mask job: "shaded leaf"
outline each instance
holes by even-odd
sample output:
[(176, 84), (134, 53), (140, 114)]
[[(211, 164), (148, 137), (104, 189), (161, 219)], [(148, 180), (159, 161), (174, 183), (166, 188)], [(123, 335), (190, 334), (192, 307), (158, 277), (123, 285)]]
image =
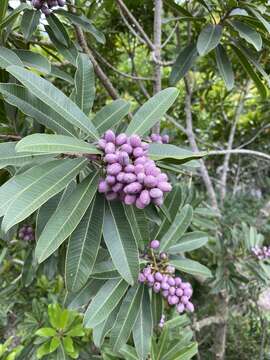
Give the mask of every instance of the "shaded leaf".
[(239, 21), (232, 21), (230, 22), (229, 22), (233, 27), (239, 33), (240, 37), (241, 37), (254, 46), (257, 51), (260, 51), (262, 47), (262, 39), (260, 34), (252, 28), (246, 24)]
[(215, 52), (217, 65), (219, 72), (223, 79), (228, 90), (231, 90), (234, 86), (234, 75), (231, 63), (223, 46), (219, 44), (216, 48)]
[(14, 51), (23, 63), (26, 66), (37, 69), (39, 71), (48, 74), (51, 72), (51, 66), (48, 60), (43, 56), (37, 53), (28, 50), (18, 49)]
[(17, 57), (16, 53), (9, 49), (4, 47), (0, 47), (0, 68), (2, 68), (4, 69), (11, 65), (17, 65), (22, 67), (24, 66), (22, 62), (18, 56)]
[(194, 63), (197, 57), (197, 49), (196, 44), (191, 44), (186, 47), (180, 51), (172, 68), (172, 70), (170, 76), (169, 81), (171, 85), (175, 85), (180, 79), (182, 79)]
[(222, 26), (220, 25), (212, 25), (210, 24), (205, 27), (202, 30), (198, 38), (197, 43), (197, 49), (200, 55), (205, 55), (213, 49), (219, 44), (222, 34)]
[(21, 24), (21, 30), (23, 34), (26, 41), (30, 41), (29, 40), (36, 29), (38, 25), (40, 20), (41, 12), (33, 9), (30, 10), (26, 9), (22, 17)]

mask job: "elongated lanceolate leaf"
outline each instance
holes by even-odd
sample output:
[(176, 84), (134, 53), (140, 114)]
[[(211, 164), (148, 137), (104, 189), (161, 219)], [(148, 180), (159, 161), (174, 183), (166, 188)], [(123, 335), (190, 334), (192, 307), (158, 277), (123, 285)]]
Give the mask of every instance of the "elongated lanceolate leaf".
[(173, 65), (169, 80), (169, 81), (171, 85), (175, 85), (180, 79), (182, 79), (194, 63), (198, 55), (197, 52), (196, 44), (191, 44), (181, 50), (179, 54), (176, 59), (175, 64)]
[(75, 292), (79, 291), (86, 283), (93, 269), (97, 256), (101, 240), (104, 214), (104, 197), (97, 194), (96, 197), (92, 203), (77, 227), (70, 237), (66, 257), (66, 284), (68, 291)]
[(222, 45), (218, 45), (215, 50), (217, 66), (220, 74), (222, 77), (225, 83), (228, 90), (232, 89), (234, 85), (234, 75), (231, 63), (229, 59), (225, 50)]
[(151, 338), (153, 330), (153, 322), (151, 308), (149, 293), (148, 289), (145, 285), (143, 292), (142, 300), (140, 306), (138, 316), (133, 328), (133, 337), (137, 353), (140, 359), (146, 359), (150, 352)]
[(111, 260), (106, 260), (99, 262), (95, 263), (91, 276), (92, 277), (98, 279), (108, 279), (119, 278), (120, 276), (119, 272), (117, 271), (115, 266)]
[(90, 279), (88, 283), (77, 293), (76, 294), (70, 293), (68, 293), (65, 300), (65, 304), (67, 304), (69, 309), (78, 309), (83, 306), (87, 305), (96, 294), (104, 283), (104, 280)]
[(193, 210), (191, 206), (187, 204), (177, 213), (173, 222), (166, 233), (164, 235), (161, 240), (160, 251), (164, 251), (166, 250), (177, 242), (181, 237), (187, 229), (190, 224), (192, 220), (193, 214)]
[(77, 187), (59, 206), (46, 225), (38, 241), (35, 254), (38, 261), (40, 263), (49, 257), (67, 238), (76, 228), (90, 205), (97, 190), (99, 172), (96, 172), (85, 178)]
[(22, 174), (17, 177), (15, 176), (10, 184), (12, 191), (12, 199), (7, 208), (5, 214), (2, 224), (2, 228), (6, 231), (19, 222), (23, 220), (30, 215), (49, 199), (62, 190), (83, 168), (88, 161), (84, 159), (66, 159), (64, 160), (56, 160), (42, 164), (41, 166), (37, 166)]
[(111, 313), (108, 317), (107, 319), (106, 319), (101, 323), (94, 327), (93, 332), (93, 340), (96, 347), (100, 348), (102, 345), (105, 337), (112, 328), (115, 322), (117, 315), (119, 311), (119, 306), (117, 306)]
[(113, 128), (113, 126), (117, 125), (122, 119), (122, 118), (128, 114), (130, 107), (130, 103), (122, 99), (118, 99), (110, 103), (99, 110), (96, 114), (92, 121), (95, 127), (96, 127), (100, 134), (102, 134), (107, 130)]
[(93, 145), (86, 142), (85, 141), (68, 136), (61, 135), (41, 134), (34, 134), (25, 137), (17, 143), (16, 147), (16, 151), (20, 153), (21, 152), (46, 153), (50, 154), (59, 153), (74, 153), (97, 154), (102, 153)]
[(0, 68), (4, 68), (4, 69), (11, 65), (15, 65), (23, 67), (24, 66), (21, 60), (20, 59), (13, 51), (9, 49), (4, 47), (0, 47)]
[(257, 51), (260, 51), (262, 47), (262, 39), (260, 34), (251, 27), (246, 24), (239, 21), (232, 21), (228, 23), (231, 24), (235, 30), (239, 33), (240, 37), (241, 37), (254, 46)]
[(211, 51), (213, 49), (219, 44), (222, 34), (222, 26), (220, 25), (208, 25), (204, 28), (203, 28), (198, 38), (197, 43), (197, 49), (200, 55), (204, 55)]
[(143, 135), (158, 122), (171, 106), (177, 98), (179, 91), (175, 88), (168, 88), (161, 91), (148, 100), (135, 114), (126, 131), (126, 134), (130, 135), (134, 134)]
[(137, 283), (135, 286), (130, 288), (127, 293), (123, 301), (116, 319), (115, 324), (111, 331), (110, 342), (112, 346), (114, 351), (116, 351), (126, 344), (135, 322), (138, 316), (139, 311), (141, 304), (143, 293), (143, 285)]
[(145, 246), (149, 241), (149, 233), (148, 222), (145, 215), (144, 211), (133, 206), (125, 206), (125, 212), (135, 239), (136, 239), (138, 246), (141, 250), (144, 250)]
[(43, 56), (37, 53), (27, 50), (19, 49), (14, 51), (16, 54), (18, 56), (25, 66), (34, 68), (38, 70), (47, 74), (49, 74), (51, 70), (51, 66), (48, 60)]
[(88, 328), (88, 327), (93, 328), (100, 323), (105, 320), (116, 307), (123, 297), (129, 285), (125, 281), (121, 279), (113, 279), (107, 281), (98, 292), (97, 294), (91, 302), (85, 314), (84, 319), (84, 326)]
[(174, 259), (170, 260), (170, 264), (180, 271), (196, 276), (201, 276), (205, 278), (209, 278), (212, 277), (211, 271), (205, 266), (196, 261), (188, 259)]
[(89, 113), (92, 108), (95, 96), (95, 82), (94, 71), (93, 66), (89, 58), (86, 54), (79, 54), (76, 62), (77, 66), (77, 70), (75, 74), (75, 87), (76, 91), (75, 96), (76, 103), (83, 112), (87, 115), (89, 115)]
[(206, 244), (208, 242), (208, 238), (207, 234), (203, 232), (196, 231), (194, 232), (188, 233), (181, 237), (178, 243), (170, 247), (168, 250), (169, 253), (174, 254), (182, 252), (186, 252), (194, 250), (199, 248)]
[(27, 41), (29, 40), (36, 29), (39, 23), (41, 12), (33, 9), (31, 10), (25, 10), (21, 21), (21, 29), (25, 39)]
[[(1, 29), (7, 26), (13, 22), (18, 17), (21, 12), (27, 9), (30, 10), (32, 9), (32, 6), (29, 4), (23, 3), (18, 6), (18, 7), (11, 11), (9, 15), (4, 18), (0, 24), (0, 29)], [(5, 5), (2, 5), (2, 0), (1, 1), (1, 7)]]
[(129, 284), (133, 285), (137, 280), (139, 269), (139, 257), (137, 245), (125, 213), (123, 205), (119, 202), (108, 202), (106, 206), (104, 221), (104, 226), (103, 233), (105, 242), (111, 256), (113, 262), (116, 268), (121, 275)]
[(149, 151), (148, 152), (149, 156), (151, 159), (156, 161), (161, 160), (167, 162), (173, 163), (180, 164), (187, 162), (191, 160), (200, 158), (206, 155), (206, 153), (194, 153), (188, 150), (180, 148), (174, 145), (167, 144), (151, 143), (149, 147)]
[(38, 122), (57, 133), (72, 136), (74, 137), (76, 133), (74, 128), (66, 119), (56, 112), (50, 107), (34, 96), (32, 93), (22, 86), (16, 84), (12, 84), (0, 83), (0, 92), (4, 97), (5, 101), (21, 110), (25, 114), (31, 117)]
[(47, 159), (51, 158), (51, 155), (45, 154), (35, 154), (21, 153), (17, 153), (15, 150), (16, 142), (8, 142), (6, 143), (1, 143), (0, 146), (0, 168), (3, 168), (9, 165), (17, 166), (20, 167), (30, 163), (36, 160), (41, 159), (39, 160)]
[(33, 73), (25, 69), (21, 68), (17, 66), (8, 66), (7, 71), (9, 72), (23, 84), (32, 93), (56, 112), (65, 118), (69, 122), (83, 131), (93, 139), (96, 140), (98, 139), (98, 134), (96, 130), (91, 122), (88, 118), (69, 98), (53, 85), (49, 82)]
[(70, 41), (69, 36), (63, 24), (62, 23), (54, 13), (51, 13), (46, 19), (54, 35), (60, 43), (66, 47), (68, 47)]

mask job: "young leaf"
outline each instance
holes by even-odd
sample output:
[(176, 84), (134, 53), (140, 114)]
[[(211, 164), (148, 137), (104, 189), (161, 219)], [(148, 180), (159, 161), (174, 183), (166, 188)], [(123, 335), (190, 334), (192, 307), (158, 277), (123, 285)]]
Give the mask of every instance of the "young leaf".
[(101, 134), (102, 134), (107, 130), (118, 124), (122, 119), (122, 118), (128, 114), (130, 107), (130, 103), (122, 99), (118, 99), (114, 101), (105, 106), (98, 111), (92, 120), (92, 122), (99, 132)]
[(179, 55), (177, 57), (174, 65), (173, 65), (169, 80), (169, 81), (171, 85), (175, 85), (179, 80), (181, 80), (192, 66), (197, 58), (197, 49), (196, 44), (191, 44), (186, 47), (180, 51)]
[(73, 13), (65, 11), (64, 9), (58, 9), (54, 11), (54, 12), (64, 16), (74, 24), (77, 25), (82, 28), (87, 32), (94, 36), (97, 41), (102, 44), (105, 44), (105, 37), (103, 33), (96, 29), (88, 18), (82, 15), (73, 14)]
[(93, 269), (97, 256), (101, 240), (104, 212), (104, 197), (97, 195), (82, 219), (80, 223), (70, 237), (66, 257), (66, 284), (68, 291), (75, 292), (79, 291), (86, 283)]
[(35, 335), (43, 337), (51, 337), (55, 335), (56, 334), (56, 330), (52, 328), (51, 328), (46, 327), (42, 328), (36, 331)]
[(199, 53), (201, 56), (205, 55), (213, 49), (219, 44), (222, 34), (222, 26), (220, 25), (207, 25), (207, 26), (203, 28), (198, 38), (197, 43), (197, 49)]
[(104, 321), (116, 307), (121, 300), (125, 293), (129, 285), (125, 281), (121, 279), (113, 279), (107, 281), (101, 288), (90, 304), (86, 311), (84, 318), (84, 326), (88, 328), (93, 328), (97, 325)]
[(76, 61), (77, 65), (77, 70), (75, 74), (75, 97), (76, 103), (85, 114), (88, 115), (92, 108), (95, 96), (95, 82), (94, 71), (93, 66), (89, 58), (86, 54), (79, 54)]
[(62, 202), (48, 222), (40, 236), (39, 240), (36, 247), (35, 256), (39, 263), (40, 263), (49, 257), (76, 228), (90, 205), (97, 190), (99, 172), (93, 173), (82, 181), (71, 194), (71, 195), (64, 200)]
[(232, 21), (228, 23), (231, 25), (232, 25), (235, 30), (239, 33), (240, 37), (241, 37), (254, 46), (257, 51), (260, 51), (262, 47), (262, 39), (260, 34), (252, 28), (246, 24), (239, 21)]
[(212, 277), (211, 271), (205, 266), (196, 261), (188, 259), (182, 258), (184, 259), (174, 259), (170, 260), (170, 264), (180, 271), (183, 272), (196, 276), (201, 276), (205, 278), (209, 278)]
[(165, 251), (177, 242), (188, 228), (192, 220), (193, 214), (193, 210), (191, 206), (187, 204), (177, 213), (173, 222), (166, 233), (164, 235), (161, 240), (160, 252), (161, 251)]
[(169, 254), (174, 254), (182, 252), (186, 252), (194, 250), (199, 248), (206, 244), (208, 242), (208, 238), (207, 234), (203, 232), (195, 231), (196, 232), (191, 232), (186, 234), (182, 237), (180, 238), (179, 242), (175, 245), (171, 246), (168, 250)]
[(149, 147), (149, 149), (148, 153), (150, 158), (155, 161), (161, 160), (166, 162), (180, 164), (187, 162), (193, 159), (197, 159), (202, 157), (206, 155), (206, 153), (194, 153), (188, 150), (180, 148), (174, 145), (168, 144), (151, 143)]
[(86, 142), (85, 141), (68, 136), (62, 135), (40, 134), (34, 134), (25, 137), (17, 143), (16, 148), (16, 152), (39, 153), (55, 154), (62, 153), (70, 153), (93, 154), (100, 154), (101, 152), (93, 145)]
[(23, 220), (30, 215), (49, 199), (62, 190), (83, 168), (88, 161), (84, 159), (66, 159), (64, 160), (54, 160), (33, 168), (17, 177), (15, 176), (11, 184), (12, 190), (12, 198), (6, 210), (2, 224), (2, 228), (6, 231), (19, 222)]
[(234, 86), (234, 75), (231, 63), (223, 46), (219, 44), (216, 48), (215, 51), (217, 65), (219, 72), (223, 79), (228, 90), (230, 91)]
[(136, 113), (133, 118), (125, 132), (128, 135), (136, 134), (143, 135), (157, 123), (172, 105), (178, 96), (179, 92), (176, 88), (168, 88), (161, 91), (148, 100)]
[(123, 205), (119, 202), (108, 202), (106, 206), (103, 233), (105, 242), (111, 256), (113, 262), (116, 268), (121, 275), (129, 284), (133, 285), (137, 280), (139, 269), (139, 255), (137, 245), (125, 213)]
[(9, 49), (4, 47), (0, 47), (0, 68), (6, 69), (8, 66), (12, 65), (16, 65), (22, 67), (24, 66), (22, 62), (18, 56), (13, 51)]
[(127, 293), (122, 303), (114, 325), (111, 331), (110, 342), (113, 347), (113, 351), (116, 351), (126, 344), (138, 315), (142, 299), (143, 291), (143, 285), (137, 283), (135, 286), (130, 288)]
[(35, 160), (44, 160), (49, 159), (52, 157), (50, 155), (46, 154), (35, 154), (21, 153), (17, 153), (15, 150), (16, 142), (8, 142), (4, 143), (0, 143), (0, 169), (3, 168), (7, 167), (9, 165), (18, 166), (20, 167), (30, 163), (34, 161)]
[(26, 41), (28, 42), (32, 35), (36, 29), (38, 25), (40, 20), (41, 12), (33, 9), (29, 10), (26, 9), (22, 17), (21, 24), (21, 30), (23, 34)]
[(37, 53), (27, 50), (22, 49), (18, 49), (14, 51), (16, 54), (18, 56), (25, 66), (34, 68), (41, 72), (48, 74), (51, 72), (51, 66), (48, 60), (43, 56)]
[(7, 71), (9, 72), (23, 84), (29, 91), (61, 116), (64, 116), (67, 121), (76, 126), (89, 135), (92, 139), (97, 140), (98, 136), (97, 130), (96, 130), (91, 122), (88, 118), (67, 96), (48, 81), (25, 69), (21, 68), (17, 66), (8, 66)]
[(144, 286), (143, 294), (138, 316), (133, 328), (133, 337), (136, 350), (138, 355), (140, 359), (146, 359), (150, 352), (151, 338), (153, 330), (153, 322), (151, 308), (149, 293), (148, 289)]
[(37, 98), (26, 89), (22, 86), (16, 84), (12, 84), (0, 83), (0, 92), (3, 96), (6, 102), (16, 107), (20, 110), (25, 114), (31, 117), (38, 122), (57, 133), (72, 136), (74, 137), (76, 133), (74, 127), (63, 117), (59, 114), (54, 111), (53, 109)]
[(263, 83), (252, 67), (248, 61), (246, 57), (239, 48), (238, 48), (232, 44), (230, 45), (238, 58), (239, 61), (243, 68), (254, 82), (262, 98), (266, 98), (267, 92), (265, 87)]

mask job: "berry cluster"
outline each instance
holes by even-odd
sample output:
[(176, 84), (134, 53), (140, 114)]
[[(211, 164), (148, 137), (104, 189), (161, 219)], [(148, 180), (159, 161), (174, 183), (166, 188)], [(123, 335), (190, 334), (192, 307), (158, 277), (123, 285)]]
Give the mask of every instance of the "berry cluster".
[(270, 246), (268, 247), (264, 246), (262, 247), (256, 246), (251, 249), (251, 250), (254, 256), (259, 260), (264, 260), (268, 258), (270, 258)]
[(123, 133), (116, 136), (112, 130), (108, 130), (99, 141), (97, 146), (104, 151), (104, 157), (103, 159), (106, 164), (106, 176), (100, 181), (98, 189), (100, 193), (104, 193), (108, 201), (111, 200), (119, 199), (127, 205), (131, 205), (135, 204), (137, 208), (142, 209), (152, 202), (159, 206), (163, 204), (164, 197), (164, 193), (171, 191), (172, 187), (168, 180), (167, 175), (160, 170), (155, 164), (155, 162), (148, 157), (147, 152), (149, 144), (142, 141), (138, 135), (133, 135), (129, 137)]
[(162, 314), (160, 321), (158, 325), (160, 328), (163, 328), (165, 323), (165, 316), (166, 315)]
[(19, 231), (18, 235), (19, 239), (27, 241), (33, 241), (35, 239), (34, 230), (32, 226), (23, 225), (19, 230)]
[(153, 250), (159, 248), (159, 240), (153, 240), (150, 244), (151, 254), (153, 262), (145, 267), (139, 275), (138, 280), (139, 282), (147, 284), (148, 287), (152, 288), (155, 293), (161, 293), (163, 297), (167, 300), (168, 304), (172, 306), (176, 306), (177, 311), (179, 314), (185, 311), (192, 312), (194, 311), (194, 305), (190, 301), (193, 291), (190, 283), (186, 282), (183, 282), (181, 278), (175, 275), (175, 268), (168, 264), (168, 258), (166, 253), (154, 254)]
[(40, 10), (44, 13), (43, 14), (47, 16), (51, 14), (51, 9), (58, 6), (63, 7), (65, 4), (65, 0), (31, 0), (32, 5), (35, 9)]
[(153, 133), (153, 134), (150, 135), (149, 140), (150, 141), (154, 143), (168, 144), (169, 142), (169, 136), (167, 134), (163, 135)]

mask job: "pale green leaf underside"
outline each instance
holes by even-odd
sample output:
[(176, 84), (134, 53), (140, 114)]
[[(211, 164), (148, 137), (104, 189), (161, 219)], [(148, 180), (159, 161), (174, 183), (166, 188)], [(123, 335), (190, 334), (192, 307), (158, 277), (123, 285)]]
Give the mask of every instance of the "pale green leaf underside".
[(205, 278), (209, 278), (212, 277), (211, 271), (205, 266), (196, 261), (188, 259), (172, 259), (174, 260), (170, 260), (170, 264), (180, 271), (196, 276), (201, 276)]

